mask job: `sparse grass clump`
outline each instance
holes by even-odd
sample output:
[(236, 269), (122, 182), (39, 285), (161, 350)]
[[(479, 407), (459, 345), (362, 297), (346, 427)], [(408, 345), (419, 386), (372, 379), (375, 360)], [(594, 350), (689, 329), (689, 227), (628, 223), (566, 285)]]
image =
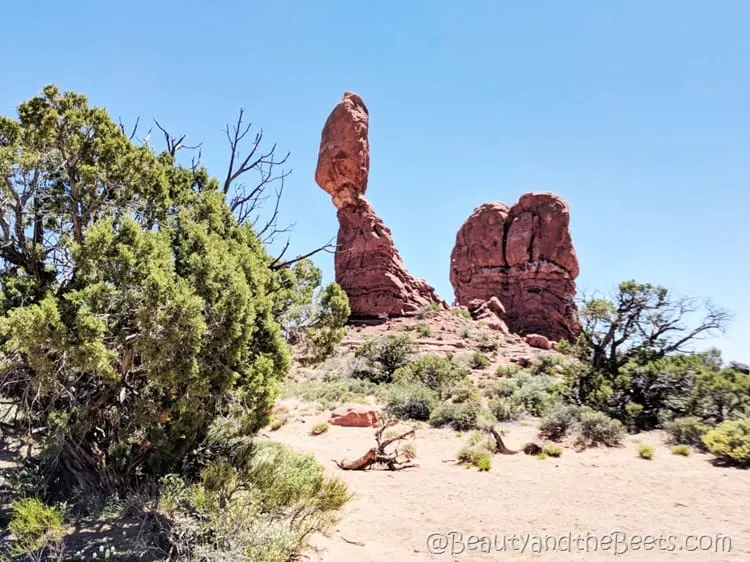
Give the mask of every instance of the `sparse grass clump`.
[(544, 448), (544, 453), (551, 457), (557, 458), (561, 456), (563, 452), (563, 448), (558, 445), (554, 444), (547, 444)]
[(325, 422), (321, 422), (312, 427), (311, 432), (311, 434), (315, 436), (320, 435), (327, 432), (329, 429), (329, 424)]
[(536, 455), (536, 458), (539, 460), (545, 460), (549, 456), (547, 452), (546, 451), (542, 451)]
[(439, 402), (438, 394), (435, 391), (420, 383), (396, 384), (387, 392), (385, 411), (394, 417), (403, 420), (407, 419), (425, 421), (429, 419), (433, 410)]
[(691, 447), (683, 444), (684, 445), (677, 445), (671, 448), (671, 453), (674, 455), (686, 456), (690, 456), (691, 452)]
[(366, 403), (368, 396), (377, 394), (379, 386), (369, 380), (345, 377), (329, 381), (308, 381), (290, 382), (284, 385), (282, 392), (282, 397), (297, 397), (309, 402), (316, 402), (323, 408), (328, 408), (348, 402)]
[(459, 332), (459, 336), (464, 339), (469, 339), (471, 336), (471, 329), (467, 326), (465, 326), (461, 328)]
[(515, 374), (520, 371), (520, 367), (516, 364), (511, 364), (507, 365), (502, 365), (496, 368), (495, 375), (498, 377), (509, 377)]
[(423, 322), (416, 325), (416, 331), (420, 337), (428, 337), (432, 336), (432, 329), (430, 325)]
[(638, 449), (638, 453), (640, 458), (647, 460), (651, 460), (654, 455), (654, 450), (652, 446), (645, 444), (641, 444)]
[(480, 453), (474, 460), (474, 466), (480, 471), (489, 471), (491, 468), (491, 458), (489, 453)]
[(464, 464), (474, 466), (480, 470), (478, 471), (488, 471), (491, 467), (491, 453), (487, 450), (477, 446), (464, 446), (457, 454), (457, 462), (460, 464)]
[(702, 439), (709, 452), (716, 456), (720, 461), (741, 466), (750, 466), (750, 418), (745, 418), (734, 420), (724, 421), (706, 433)]
[(495, 338), (486, 332), (482, 332), (478, 340), (477, 345), (480, 351), (485, 353), (496, 352), (499, 348), (499, 344)]
[(484, 369), (490, 365), (490, 360), (485, 355), (478, 351), (474, 351), (471, 355), (469, 359), (469, 367), (473, 369)]

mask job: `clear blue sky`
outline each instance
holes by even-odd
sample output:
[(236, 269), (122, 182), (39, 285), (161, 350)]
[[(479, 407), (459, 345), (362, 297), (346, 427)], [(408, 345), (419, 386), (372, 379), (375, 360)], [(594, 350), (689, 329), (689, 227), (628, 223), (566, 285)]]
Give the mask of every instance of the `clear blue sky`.
[[(737, 314), (727, 337), (706, 342), (720, 346), (726, 358), (750, 362), (750, 250), (750, 1), (644, 0), (501, 2), (415, 1), (195, 1), (65, 2), (8, 0), (0, 9), (2, 36), (0, 112), (7, 115), (48, 82), (81, 92), (127, 122), (155, 117), (170, 128), (204, 144), (204, 161), (216, 176), (225, 172), (226, 149), (222, 129), (240, 107), (292, 156), (283, 216), (298, 222), (292, 248), (302, 251), (336, 234), (335, 208), (313, 180), (321, 127), (331, 108), (348, 88), (360, 94), (370, 108), (371, 168), (368, 196), (393, 233), (398, 248), (411, 272), (431, 282), (446, 300), (453, 300), (448, 277), (449, 257), (457, 229), (477, 204), (494, 199), (512, 203), (525, 191), (548, 190), (561, 194), (571, 205), (571, 229), (581, 265), (580, 288), (605, 291), (627, 278), (660, 283), (681, 292), (710, 298)], [(330, 280), (332, 256), (317, 259)]]

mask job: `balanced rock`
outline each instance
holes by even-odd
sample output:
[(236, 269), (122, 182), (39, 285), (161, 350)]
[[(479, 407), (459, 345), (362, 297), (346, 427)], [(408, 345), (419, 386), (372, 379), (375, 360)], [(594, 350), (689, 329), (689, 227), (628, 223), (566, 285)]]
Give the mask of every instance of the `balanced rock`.
[(407, 316), (432, 303), (438, 303), (443, 309), (448, 307), (424, 280), (413, 277), (408, 271), (394, 245), (390, 231), (364, 198), (367, 187), (369, 168), (369, 147), (368, 138), (369, 114), (362, 98), (348, 91), (329, 116), (323, 129), (315, 179), (319, 186), (331, 196), (336, 207), (339, 224), (335, 257), (335, 280), (348, 295), (352, 319)]
[(566, 202), (555, 193), (526, 193), (511, 209), (502, 203), (486, 203), (476, 208), (458, 231), (451, 259), (450, 279), (455, 291), (458, 304), (463, 305), (478, 299), (485, 301), (497, 296), (505, 308), (505, 320), (511, 332), (522, 334), (539, 334), (551, 340), (573, 339), (580, 329), (575, 304), (575, 280), (579, 272), (578, 263), (569, 232), (569, 210)]

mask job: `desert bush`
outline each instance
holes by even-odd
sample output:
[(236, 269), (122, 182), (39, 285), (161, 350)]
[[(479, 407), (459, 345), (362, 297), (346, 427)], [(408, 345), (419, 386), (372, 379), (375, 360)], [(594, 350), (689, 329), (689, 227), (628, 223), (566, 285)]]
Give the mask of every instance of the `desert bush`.
[(12, 533), (14, 540), (11, 547), (10, 554), (15, 557), (25, 557), (32, 560), (53, 560), (62, 559), (64, 530), (63, 525), (64, 515), (59, 509), (46, 505), (38, 498), (30, 497), (15, 501), (10, 506), (12, 514), (11, 520), (8, 524), (8, 530)]
[(496, 338), (486, 332), (482, 332), (479, 337), (477, 342), (477, 346), (480, 351), (485, 353), (496, 352), (499, 348), (499, 344)]
[(484, 355), (480, 351), (476, 351), (471, 354), (468, 364), (470, 368), (475, 369), (484, 369), (489, 366), (490, 360)]
[(385, 411), (394, 417), (400, 419), (409, 419), (425, 421), (430, 419), (430, 415), (438, 403), (439, 399), (438, 395), (435, 391), (424, 385), (419, 383), (396, 384), (388, 391), (386, 402)]
[(552, 378), (545, 375), (533, 375), (526, 371), (520, 371), (512, 375), (492, 382), (485, 386), (484, 394), (491, 398), (509, 398), (515, 403), (521, 405), (526, 413), (535, 416), (541, 416), (549, 410), (557, 399), (557, 384)]
[(416, 328), (417, 334), (421, 337), (428, 337), (432, 336), (432, 329), (430, 325), (426, 323), (422, 322), (418, 324), (417, 323)]
[(562, 440), (577, 423), (580, 417), (580, 407), (573, 405), (567, 405), (559, 404), (554, 408), (541, 420), (540, 427), (540, 434), (544, 437), (556, 441)]
[(282, 392), (282, 397), (297, 397), (310, 402), (315, 402), (326, 408), (348, 402), (365, 402), (368, 396), (377, 394), (381, 388), (370, 380), (346, 377), (329, 381), (315, 381), (311, 380), (285, 383)]
[(464, 307), (455, 307), (457, 308), (453, 308), (453, 313), (457, 316), (466, 319), (471, 319), (471, 315), (468, 309)]
[(565, 359), (560, 355), (554, 354), (546, 354), (539, 357), (530, 365), (529, 370), (533, 375), (555, 375), (560, 374)]
[(513, 398), (504, 397), (489, 401), (488, 409), (497, 420), (501, 422), (512, 421), (516, 420), (522, 417), (525, 412), (523, 405), (518, 402)]
[(491, 458), (490, 454), (486, 452), (482, 452), (475, 456), (473, 460), (474, 466), (480, 471), (489, 471), (491, 468)]
[(701, 448), (705, 448), (702, 439), (703, 435), (710, 429), (710, 426), (702, 422), (700, 418), (692, 416), (675, 419), (664, 426), (670, 437), (670, 441), (675, 444), (682, 444)]
[(689, 405), (691, 413), (712, 424), (717, 424), (727, 420), (750, 417), (750, 376), (739, 370), (731, 368), (704, 370), (697, 377), (689, 399)]
[(544, 448), (544, 453), (549, 456), (557, 458), (561, 456), (563, 452), (562, 447), (554, 444), (547, 444)]
[(677, 445), (671, 448), (671, 452), (673, 455), (688, 456), (691, 454), (691, 450), (690, 446), (682, 444), (684, 445)]
[(750, 466), (750, 418), (724, 421), (706, 433), (702, 438), (703, 442), (708, 450), (720, 460), (725, 462), (742, 466)]
[(223, 560), (230, 559), (263, 562), (284, 562), (295, 556), (306, 546), (308, 537), (315, 532), (326, 532), (338, 519), (337, 513), (351, 497), (345, 485), (338, 479), (326, 477), (322, 466), (312, 456), (296, 452), (280, 444), (271, 442), (248, 443), (242, 441), (235, 445), (230, 455), (212, 459), (201, 471), (199, 482), (189, 484), (176, 475), (163, 482), (162, 497), (159, 504), (170, 523), (168, 535), (174, 555), (181, 559)]
[(543, 450), (535, 455), (538, 460), (545, 460), (549, 455)]
[(436, 407), (429, 419), (429, 423), (435, 427), (440, 427), (445, 425), (449, 425), (454, 429), (458, 431), (465, 431), (477, 428), (480, 415), (480, 407), (477, 403), (468, 402), (459, 404), (445, 403)]
[(330, 428), (329, 424), (325, 422), (321, 422), (313, 426), (311, 430), (311, 434), (315, 436), (320, 435), (327, 432)]
[(515, 374), (522, 369), (516, 364), (510, 364), (508, 365), (502, 365), (497, 368), (494, 374), (499, 377), (509, 377)]
[(473, 402), (477, 403), (481, 401), (481, 394), (475, 386), (470, 381), (466, 380), (449, 387), (447, 391), (443, 392), (442, 397), (445, 400), (449, 400), (455, 403)]
[(394, 372), (399, 368), (407, 364), (410, 356), (414, 350), (413, 341), (406, 335), (387, 335), (367, 341), (357, 348), (355, 352), (355, 367), (351, 373), (352, 377), (366, 379), (376, 383), (391, 383)]
[(617, 445), (620, 443), (625, 433), (625, 429), (623, 425), (619, 420), (613, 419), (602, 412), (594, 411), (584, 407), (580, 412), (578, 427), (579, 434), (578, 443), (584, 446), (593, 446), (601, 444), (609, 447)]
[(427, 354), (417, 358), (396, 369), (392, 376), (393, 383), (421, 383), (438, 392), (444, 392), (467, 378), (468, 372), (455, 364), (450, 360), (435, 354)]
[(89, 106), (85, 97), (47, 85), (41, 95), (18, 106), (18, 119), (0, 117), (0, 167), (3, 171), (5, 198), (18, 197), (15, 208), (4, 205), (4, 219), (16, 225), (0, 245), (1, 310), (0, 327), (0, 385), (21, 411), (29, 433), (42, 429), (48, 449), (43, 457), (51, 491), (64, 494), (74, 488), (93, 493), (126, 492), (132, 483), (177, 469), (189, 451), (199, 445), (213, 419), (242, 404), (242, 422), (248, 434), (266, 425), (279, 380), (289, 369), (290, 353), (274, 314), (287, 289), (253, 226), (236, 218), (219, 183), (200, 166), (179, 166), (168, 151), (156, 155), (148, 145), (135, 145), (104, 109)]
[(645, 444), (641, 444), (638, 449), (638, 453), (640, 458), (647, 460), (651, 460), (654, 455), (654, 450), (652, 446)]
[(467, 326), (465, 326), (461, 328), (459, 332), (459, 336), (464, 339), (469, 339), (471, 336), (471, 329)]
[(350, 314), (350, 308), (347, 295), (337, 283), (332, 282), (323, 289), (319, 298), (319, 302), (314, 319), (311, 324), (307, 327), (305, 335), (308, 349), (311, 355), (312, 362), (318, 363), (334, 355), (336, 346), (347, 335), (345, 326)]
[(419, 319), (424, 319), (434, 314), (443, 310), (442, 306), (436, 302), (430, 302), (430, 303), (422, 307), (417, 311), (417, 315)]

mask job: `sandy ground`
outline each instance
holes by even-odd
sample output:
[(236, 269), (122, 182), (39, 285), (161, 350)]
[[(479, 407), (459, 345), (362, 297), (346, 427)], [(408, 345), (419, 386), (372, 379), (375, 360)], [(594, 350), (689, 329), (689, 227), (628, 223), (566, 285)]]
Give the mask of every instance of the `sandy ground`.
[[(311, 426), (328, 418), (326, 413), (296, 418), (267, 436), (312, 454), (349, 484), (356, 497), (346, 506), (342, 521), (329, 537), (315, 537), (309, 560), (336, 562), (519, 560), (593, 560), (610, 558), (641, 561), (666, 559), (704, 561), (750, 560), (750, 471), (712, 466), (709, 456), (695, 453), (688, 458), (672, 455), (661, 431), (626, 438), (622, 448), (589, 449), (580, 453), (568, 447), (560, 458), (539, 459), (521, 454), (510, 456), (495, 455), (491, 472), (483, 473), (454, 464), (453, 458), (467, 438), (447, 429), (419, 428), (416, 439), (418, 468), (397, 472), (380, 471), (352, 472), (337, 470), (331, 459), (355, 459), (374, 444), (373, 429), (332, 426), (325, 435), (309, 436)], [(535, 437), (536, 429), (531, 425), (507, 425), (506, 444), (516, 448)], [(637, 441), (655, 446), (655, 458), (649, 462), (637, 457)]]

